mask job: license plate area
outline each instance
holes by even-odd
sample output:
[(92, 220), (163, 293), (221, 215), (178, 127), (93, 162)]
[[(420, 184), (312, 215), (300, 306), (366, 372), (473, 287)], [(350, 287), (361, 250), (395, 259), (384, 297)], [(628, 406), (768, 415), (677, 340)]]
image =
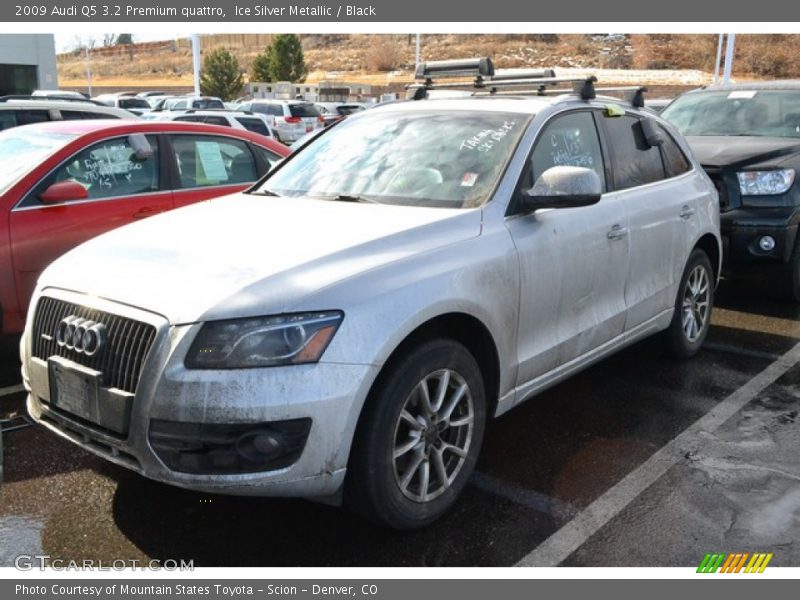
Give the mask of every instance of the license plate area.
[(59, 409), (95, 423), (99, 422), (99, 391), (102, 374), (97, 371), (76, 365), (59, 357), (51, 357), (48, 361), (48, 365), (50, 389), (50, 400), (52, 405)]

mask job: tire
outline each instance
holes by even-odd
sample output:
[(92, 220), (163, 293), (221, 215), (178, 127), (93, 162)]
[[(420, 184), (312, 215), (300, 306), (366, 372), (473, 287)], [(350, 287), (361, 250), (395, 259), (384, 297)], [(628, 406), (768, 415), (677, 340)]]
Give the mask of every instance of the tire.
[[(464, 489), (473, 470), (482, 444), (486, 418), (486, 401), (482, 375), (475, 359), (463, 345), (448, 339), (434, 339), (420, 344), (391, 363), (381, 375), (368, 399), (358, 425), (350, 458), (345, 489), (345, 500), (353, 511), (378, 524), (397, 529), (414, 529), (428, 525), (444, 514), (456, 501)], [(426, 410), (424, 390), (428, 390), (428, 406), (434, 411)], [(445, 393), (443, 399), (438, 392), (443, 389)]]
[(696, 354), (706, 339), (709, 330), (714, 296), (714, 279), (713, 270), (709, 258), (703, 250), (696, 248), (691, 254), (682, 275), (672, 320), (665, 334), (667, 349), (673, 357), (680, 359), (688, 359)]

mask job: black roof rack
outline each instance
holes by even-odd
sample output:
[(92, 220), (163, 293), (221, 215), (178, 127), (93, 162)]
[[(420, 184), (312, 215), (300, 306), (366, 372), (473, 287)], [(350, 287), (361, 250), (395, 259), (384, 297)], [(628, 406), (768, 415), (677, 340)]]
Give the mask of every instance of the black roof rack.
[(21, 95), (5, 95), (0, 97), (0, 102), (6, 102), (10, 100), (27, 100), (50, 101), (58, 101), (87, 103), (99, 106), (108, 106), (100, 102), (87, 98), (80, 98), (64, 96), (43, 96)]
[(188, 108), (190, 109), (181, 110), (179, 111), (185, 114), (189, 114), (197, 112), (231, 112), (240, 113), (244, 115), (254, 115), (253, 111), (246, 111), (224, 108)]
[[(494, 95), (522, 95), (531, 94), (540, 96), (565, 93), (564, 86), (569, 86), (572, 92), (587, 101), (596, 98), (597, 92), (625, 92), (624, 99), (637, 108), (644, 107), (644, 93), (648, 89), (640, 86), (594, 88), (598, 78), (592, 75), (581, 77), (556, 77), (553, 69), (510, 69), (496, 70), (490, 58), (470, 59), (426, 62), (419, 65), (415, 74), (416, 82), (407, 86), (407, 99), (420, 100), (428, 97), (428, 91), (450, 89), (472, 90), (475, 95), (483, 94)], [(443, 79), (458, 78), (465, 79), (473, 76), (473, 81), (439, 81)]]

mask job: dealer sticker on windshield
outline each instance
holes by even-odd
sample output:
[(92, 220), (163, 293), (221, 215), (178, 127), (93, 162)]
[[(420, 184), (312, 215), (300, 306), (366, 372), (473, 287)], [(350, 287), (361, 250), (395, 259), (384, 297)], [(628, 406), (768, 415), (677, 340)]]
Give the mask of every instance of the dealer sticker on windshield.
[(478, 175), (477, 173), (468, 172), (463, 175), (460, 186), (465, 187), (473, 187), (477, 181)]

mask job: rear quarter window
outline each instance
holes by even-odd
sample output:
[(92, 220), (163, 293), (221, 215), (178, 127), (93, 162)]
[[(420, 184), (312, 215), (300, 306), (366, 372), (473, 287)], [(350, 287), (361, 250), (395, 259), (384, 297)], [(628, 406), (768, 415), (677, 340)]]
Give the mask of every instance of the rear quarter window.
[(675, 177), (691, 170), (691, 164), (689, 160), (669, 133), (664, 128), (660, 126), (664, 137), (664, 142), (662, 145), (662, 151), (665, 169), (667, 177)]

